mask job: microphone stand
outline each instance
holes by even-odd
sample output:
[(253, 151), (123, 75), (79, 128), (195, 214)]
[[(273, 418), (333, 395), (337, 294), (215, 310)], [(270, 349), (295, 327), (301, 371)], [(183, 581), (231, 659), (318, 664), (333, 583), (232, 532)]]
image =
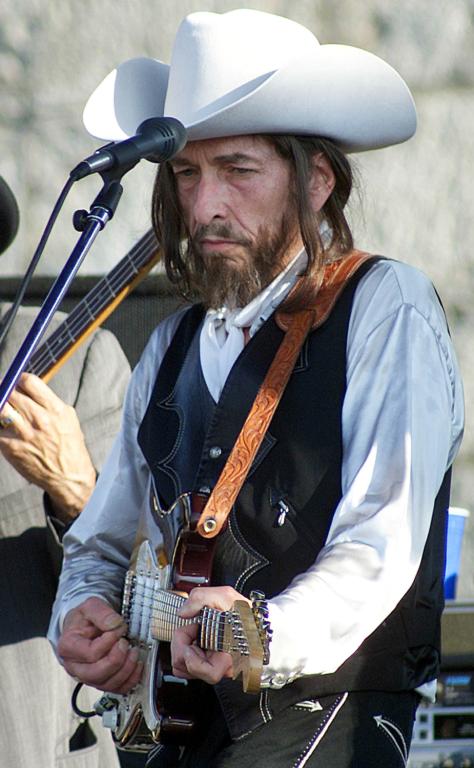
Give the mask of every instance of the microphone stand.
[(104, 184), (91, 206), (90, 211), (76, 211), (73, 219), (74, 227), (82, 233), (62, 270), (49, 291), (32, 326), (0, 384), (0, 411), (1, 411), (38, 345), (52, 318), (74, 277), (96, 238), (113, 216), (122, 195), (123, 188), (120, 182), (122, 177), (136, 163), (111, 169), (101, 173)]

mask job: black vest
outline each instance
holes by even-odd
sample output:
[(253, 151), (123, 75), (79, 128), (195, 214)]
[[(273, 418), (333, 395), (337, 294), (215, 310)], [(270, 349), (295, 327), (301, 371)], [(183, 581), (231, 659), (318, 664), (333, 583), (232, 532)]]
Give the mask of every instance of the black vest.
[[(229, 584), (245, 595), (255, 588), (262, 589), (269, 598), (283, 590), (295, 576), (311, 566), (325, 542), (341, 492), (342, 433), (341, 414), (346, 385), (346, 347), (348, 327), (355, 288), (372, 263), (367, 261), (347, 284), (328, 320), (307, 338), (279, 406), (218, 543), (213, 572), (213, 584)], [(152, 472), (161, 504), (167, 507), (180, 492), (214, 487), (283, 335), (272, 316), (246, 346), (232, 368), (218, 403), (214, 403), (205, 385), (199, 361), (199, 334), (204, 310), (197, 304), (184, 316), (160, 368), (150, 402), (139, 432), (139, 443)], [(302, 700), (326, 694), (350, 690), (411, 690), (436, 676), (439, 662), (440, 618), (444, 600), (443, 584), (446, 518), (449, 501), (449, 472), (445, 477), (435, 503), (433, 518), (417, 579), (395, 609), (335, 673), (301, 677), (279, 690), (267, 689), (258, 697), (242, 694), (240, 681), (224, 681), (216, 687), (232, 736), (236, 738), (271, 718), (271, 713)]]

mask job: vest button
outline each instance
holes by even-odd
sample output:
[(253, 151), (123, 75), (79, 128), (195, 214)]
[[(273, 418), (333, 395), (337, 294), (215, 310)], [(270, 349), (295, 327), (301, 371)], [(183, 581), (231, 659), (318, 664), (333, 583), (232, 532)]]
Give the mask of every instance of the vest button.
[(214, 446), (209, 450), (209, 454), (210, 458), (214, 459), (219, 458), (222, 453), (222, 449), (218, 446)]

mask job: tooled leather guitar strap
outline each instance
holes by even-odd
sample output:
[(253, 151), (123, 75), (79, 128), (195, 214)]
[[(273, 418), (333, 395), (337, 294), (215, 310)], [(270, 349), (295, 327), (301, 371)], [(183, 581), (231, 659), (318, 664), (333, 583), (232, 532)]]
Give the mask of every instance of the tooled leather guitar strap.
[(326, 266), (322, 284), (317, 294), (317, 301), (315, 307), (288, 314), (276, 311), (276, 320), (280, 328), (285, 331), (285, 335), (261, 385), (253, 404), (218, 480), (198, 520), (197, 531), (203, 537), (209, 539), (217, 536), (221, 531), (244, 482), (287, 384), (304, 341), (310, 331), (322, 325), (329, 316), (343, 288), (362, 263), (371, 258), (370, 254), (354, 250), (347, 257)]

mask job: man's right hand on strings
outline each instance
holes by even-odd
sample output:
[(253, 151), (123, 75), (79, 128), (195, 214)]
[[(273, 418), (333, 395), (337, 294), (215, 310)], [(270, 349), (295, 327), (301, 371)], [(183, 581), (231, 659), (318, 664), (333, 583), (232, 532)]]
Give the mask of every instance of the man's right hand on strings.
[(65, 668), (70, 675), (83, 682), (104, 691), (124, 694), (130, 691), (139, 681), (142, 673), (143, 665), (138, 659), (138, 648), (131, 648), (125, 636), (127, 629), (122, 617), (117, 613), (104, 601), (96, 597), (92, 597), (67, 613), (57, 650)]

